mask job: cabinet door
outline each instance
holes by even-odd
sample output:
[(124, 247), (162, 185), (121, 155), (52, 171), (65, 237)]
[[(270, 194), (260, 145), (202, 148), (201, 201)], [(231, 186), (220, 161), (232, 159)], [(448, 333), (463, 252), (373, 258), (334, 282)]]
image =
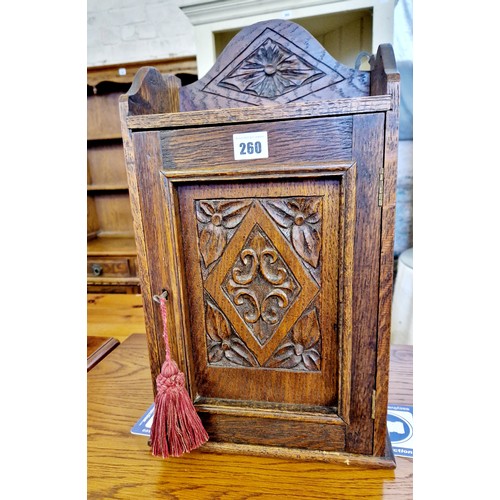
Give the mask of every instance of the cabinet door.
[(178, 211), (174, 216), (178, 223), (180, 239), (178, 251), (182, 273), (178, 292), (186, 297), (184, 308), (186, 330), (182, 341), (186, 342), (191, 376), (191, 391), (212, 440), (329, 450), (345, 450), (345, 425), (348, 418), (350, 367), (352, 253), (354, 236), (355, 162), (335, 162), (316, 165), (291, 164), (278, 175), (267, 165), (231, 174), (231, 180), (214, 181), (217, 175), (194, 168), (183, 171), (163, 171), (168, 190), (172, 192)]

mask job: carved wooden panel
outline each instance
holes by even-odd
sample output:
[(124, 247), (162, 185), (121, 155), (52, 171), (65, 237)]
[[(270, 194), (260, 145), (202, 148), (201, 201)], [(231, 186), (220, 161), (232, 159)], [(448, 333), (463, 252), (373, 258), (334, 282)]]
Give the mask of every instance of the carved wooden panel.
[[(290, 180), (282, 173), (280, 182), (252, 181), (252, 177), (275, 174), (271, 172), (240, 175), (230, 182), (214, 182), (206, 172), (191, 169), (163, 171), (179, 201), (180, 238), (182, 242), (191, 349), (193, 356), (191, 367), (198, 397), (207, 398), (318, 405), (338, 408), (341, 386), (347, 386), (348, 367), (344, 366), (341, 353), (350, 351), (344, 344), (350, 330), (341, 299), (352, 278), (343, 262), (353, 241), (352, 227), (347, 224), (354, 206), (354, 166), (351, 162), (328, 166), (306, 167), (303, 181)], [(303, 168), (299, 165), (287, 168), (298, 171)]]
[(181, 110), (204, 109), (212, 109), (222, 107), (235, 107), (312, 100), (369, 95), (369, 72), (355, 70), (342, 65), (332, 58), (316, 40), (302, 27), (283, 21), (276, 21), (243, 28), (226, 48), (210, 71), (198, 81), (180, 89), (181, 101)]
[[(284, 338), (290, 334), (295, 323), (319, 291), (319, 285), (313, 275), (307, 272), (307, 266), (318, 267), (321, 241), (321, 226), (320, 221), (321, 198), (291, 198), (249, 199), (229, 201), (225, 200), (200, 200), (195, 203), (198, 222), (199, 241), (204, 289), (221, 311), (209, 303), (205, 307), (207, 323), (216, 315), (222, 333), (207, 331), (210, 364), (223, 361), (242, 366), (267, 366), (302, 369), (319, 365), (319, 352), (312, 353), (317, 363), (309, 362), (309, 353), (305, 354), (308, 364), (286, 362), (290, 341), (283, 345)], [(219, 348), (212, 347), (212, 341), (229, 335), (230, 325), (233, 329), (233, 348), (227, 343), (221, 346), (226, 349), (225, 357), (211, 354)], [(295, 335), (298, 350), (303, 352), (304, 346), (297, 341), (304, 340), (310, 348), (308, 339)], [(283, 235), (276, 220), (289, 231), (292, 244)], [(308, 211), (311, 205), (315, 207), (315, 214), (303, 213), (299, 210), (304, 205)]]
[(288, 39), (269, 27), (262, 31), (244, 51), (238, 55), (232, 65), (222, 71), (203, 88), (203, 92), (239, 99), (245, 98), (246, 102), (258, 104), (262, 98), (281, 103), (288, 102), (307, 95), (325, 87), (342, 81), (346, 78), (323, 62), (317, 59), (307, 51), (290, 43)]

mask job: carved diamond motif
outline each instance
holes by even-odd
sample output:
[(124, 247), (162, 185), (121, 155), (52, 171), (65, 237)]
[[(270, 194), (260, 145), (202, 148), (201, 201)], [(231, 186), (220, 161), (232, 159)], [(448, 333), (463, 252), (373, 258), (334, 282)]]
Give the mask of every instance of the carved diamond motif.
[(301, 86), (306, 82), (311, 82), (323, 76), (324, 73), (278, 43), (269, 38), (233, 70), (226, 78), (222, 79), (219, 85), (237, 89), (241, 92), (274, 99)]
[(304, 267), (299, 257), (258, 200), (254, 200), (240, 225), (226, 247), (220, 259), (211, 270), (205, 282), (205, 288), (234, 328), (235, 332), (255, 356), (259, 364), (263, 365), (273, 354), (319, 291), (318, 285)]
[(283, 260), (270, 240), (257, 223), (253, 228), (243, 248), (227, 274), (221, 287), (237, 311), (260, 344), (264, 345), (274, 333), (285, 315), (295, 301), (300, 291), (300, 287), (290, 269)]
[(345, 77), (335, 69), (316, 57), (272, 29), (266, 28), (240, 53), (226, 67), (218, 69), (218, 73), (211, 75), (201, 91), (248, 104), (260, 105), (269, 100), (277, 104), (284, 104), (301, 98), (343, 81)]

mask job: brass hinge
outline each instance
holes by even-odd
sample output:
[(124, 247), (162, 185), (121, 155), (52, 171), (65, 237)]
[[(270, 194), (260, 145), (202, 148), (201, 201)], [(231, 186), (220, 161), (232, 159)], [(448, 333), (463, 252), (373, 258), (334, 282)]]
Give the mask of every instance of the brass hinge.
[(373, 390), (372, 395), (372, 407), (371, 418), (374, 419), (375, 419), (376, 400), (376, 390)]
[(378, 205), (379, 207), (383, 206), (383, 201), (384, 181), (384, 171), (383, 168), (379, 174), (379, 178), (378, 195)]

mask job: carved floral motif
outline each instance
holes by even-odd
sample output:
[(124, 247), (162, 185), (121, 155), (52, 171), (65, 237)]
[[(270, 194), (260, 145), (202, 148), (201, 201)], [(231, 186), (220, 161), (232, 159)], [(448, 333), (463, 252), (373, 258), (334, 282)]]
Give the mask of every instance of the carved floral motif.
[(321, 361), (321, 341), (317, 310), (308, 306), (319, 289), (316, 274), (321, 272), (320, 260), (322, 221), (322, 196), (229, 200), (224, 199), (196, 200), (195, 206), (198, 223), (199, 247), (205, 295), (205, 320), (208, 363), (213, 366), (284, 369), (298, 371), (319, 371)]
[(296, 198), (269, 200), (264, 204), (272, 217), (282, 228), (291, 229), (291, 241), (294, 248), (301, 257), (308, 263), (315, 268), (318, 266), (321, 247), (320, 225), (321, 221), (321, 198), (317, 197), (309, 197), (305, 198)]
[(242, 92), (272, 99), (281, 96), (287, 92), (303, 85), (306, 81), (312, 82), (325, 74), (300, 57), (268, 37), (257, 49), (240, 64), (225, 78), (219, 84), (223, 86), (235, 87)]
[(291, 305), (296, 299), (300, 291), (300, 287), (292, 273), (262, 229), (256, 224), (250, 234), (245, 245), (239, 254), (237, 260), (227, 274), (223, 288), (238, 312), (261, 345), (265, 344), (271, 337)]
[(207, 267), (221, 256), (227, 243), (229, 230), (238, 226), (246, 214), (251, 204), (250, 200), (217, 200), (203, 201), (203, 200), (196, 203), (196, 215), (198, 220), (201, 224), (201, 230), (199, 234), (199, 246), (205, 266)]
[(219, 364), (223, 366), (229, 366), (234, 365), (239, 366), (250, 367), (259, 365), (257, 361), (252, 353), (238, 336), (232, 333), (230, 325), (225, 316), (216, 308), (207, 302), (205, 310), (206, 329), (208, 346), (208, 359), (210, 364)]
[(320, 332), (319, 323), (317, 317), (316, 309), (312, 309), (310, 312), (302, 316), (296, 323), (292, 329), (291, 334), (287, 339), (276, 351), (270, 360), (266, 363), (266, 367), (273, 368), (282, 368), (298, 370), (316, 371), (320, 370), (321, 349), (320, 344)]

